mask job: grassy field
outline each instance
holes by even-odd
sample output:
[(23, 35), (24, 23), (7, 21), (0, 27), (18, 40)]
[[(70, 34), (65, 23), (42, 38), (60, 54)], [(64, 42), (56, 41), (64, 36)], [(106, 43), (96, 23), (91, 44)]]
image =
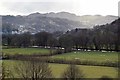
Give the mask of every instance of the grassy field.
[[(98, 51), (100, 52), (96, 51), (92, 51), (88, 52), (82, 51), (73, 51), (75, 52), (65, 53), (61, 54), (52, 56), (51, 58), (55, 59), (59, 59), (74, 60), (89, 61), (105, 62), (114, 62), (118, 61), (118, 53), (116, 52), (102, 52)], [(11, 55), (20, 54), (26, 55), (37, 54), (43, 55), (44, 54), (50, 54), (50, 49), (46, 49), (36, 48), (12, 48), (8, 49), (2, 49), (2, 52), (5, 54)], [(54, 51), (56, 50), (51, 50)]]
[[(107, 76), (111, 78), (116, 78), (118, 73), (117, 74), (117, 69), (112, 67), (107, 67), (93, 66), (86, 66), (76, 65), (82, 70), (82, 74), (83, 73), (85, 78), (99, 78), (103, 76)], [(49, 65), (51, 68), (53, 76), (57, 78), (60, 78), (61, 75), (64, 71), (64, 69), (65, 71), (68, 65), (64, 64), (49, 64)], [(15, 76), (18, 76), (14, 70), (15, 63), (16, 64), (20, 61), (14, 61), (6, 60), (8, 61), (4, 61), (6, 67), (8, 67), (11, 71), (12, 69), (12, 74), (13, 72)]]
[(73, 52), (67, 53), (59, 55), (52, 56), (52, 58), (53, 58), (57, 59), (55, 58), (60, 59), (73, 60), (77, 59), (78, 60), (84, 61), (85, 60), (92, 61), (103, 62), (108, 61), (113, 62), (118, 61), (118, 53), (116, 52), (100, 52), (94, 51), (96, 52), (90, 51), (92, 52), (87, 52), (83, 51), (85, 52), (79, 51), (80, 52), (75, 51)]
[(11, 48), (9, 49), (2, 49), (2, 52), (5, 54), (13, 55), (18, 54), (24, 54), (22, 55), (26, 54), (25, 55), (38, 54), (42, 54), (40, 55), (45, 54), (50, 54), (50, 50), (49, 49), (45, 49), (35, 48)]
[[(88, 66), (76, 65), (82, 70), (82, 74), (83, 73), (85, 78), (99, 78), (103, 76), (107, 76), (111, 78), (116, 78), (118, 73), (117, 74), (117, 69), (109, 67), (105, 67), (95, 66)], [(64, 64), (50, 64), (52, 70), (55, 77), (59, 78), (60, 76), (64, 71), (64, 69), (65, 71), (68, 65)]]
[[(113, 62), (118, 61), (118, 53), (116, 52), (96, 52), (98, 51), (92, 52), (94, 51), (89, 52), (85, 52), (79, 51), (80, 52), (75, 51), (74, 52), (66, 53), (53, 56), (50, 58), (59, 59), (73, 60), (77, 59), (78, 60), (84, 60), (82, 61), (86, 60), (91, 61), (103, 62), (108, 61)], [(96, 66), (89, 66), (77, 65), (82, 71), (84, 75), (85, 78), (99, 78), (103, 76), (107, 76), (112, 78), (116, 78), (117, 76), (117, 69), (112, 67), (108, 67)], [(3, 49), (2, 52), (6, 54), (12, 55), (19, 54), (24, 54), (28, 55), (35, 54), (49, 54), (50, 52), (50, 50), (48, 49), (32, 48), (12, 48), (8, 49)], [(66, 64), (49, 64), (49, 65), (51, 68), (52, 72), (54, 76), (54, 77), (59, 78), (64, 71), (64, 69), (65, 71), (68, 65)], [(9, 68), (15, 76), (17, 76), (16, 71), (15, 73), (14, 66), (18, 63), (20, 62), (18, 61), (14, 61), (7, 60), (3, 61), (5, 63), (5, 67)]]

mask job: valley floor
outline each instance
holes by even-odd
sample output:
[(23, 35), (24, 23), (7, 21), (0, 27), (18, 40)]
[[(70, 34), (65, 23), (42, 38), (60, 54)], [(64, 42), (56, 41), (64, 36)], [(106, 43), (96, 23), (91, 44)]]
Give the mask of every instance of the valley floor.
[[(118, 53), (116, 52), (104, 52), (92, 51), (88, 52), (82, 51), (72, 51), (74, 52), (60, 54), (58, 55), (53, 55), (49, 56), (49, 58), (54, 59), (60, 59), (58, 60), (62, 59), (62, 60), (64, 59), (69, 61), (76, 60), (76, 59), (82, 61), (86, 60), (88, 61), (105, 62), (112, 62), (110, 63), (118, 62)], [(77, 65), (82, 71), (84, 75), (84, 78), (100, 78), (104, 76), (108, 76), (110, 78), (117, 78), (118, 76), (118, 68), (114, 67), (99, 66), (83, 65)], [(34, 55), (36, 53), (41, 55), (42, 54), (50, 54), (51, 50), (49, 49), (32, 48), (12, 48), (8, 49), (4, 49), (1, 51), (5, 54), (10, 55), (20, 55), (18, 54), (27, 55)], [(60, 78), (62, 73), (63, 73), (65, 69), (66, 71), (66, 67), (67, 69), (68, 64), (63, 64), (53, 63), (49, 63), (49, 65), (52, 71), (53, 76), (56, 78)], [(14, 77), (18, 77), (18, 75), (16, 75), (16, 71), (14, 70), (14, 66), (18, 63), (22, 61), (16, 60), (2, 60), (2, 61), (4, 64), (3, 68), (4, 67), (5, 67), (11, 70), (12, 70), (12, 73), (16, 76)], [(53, 52), (56, 50), (52, 50)]]

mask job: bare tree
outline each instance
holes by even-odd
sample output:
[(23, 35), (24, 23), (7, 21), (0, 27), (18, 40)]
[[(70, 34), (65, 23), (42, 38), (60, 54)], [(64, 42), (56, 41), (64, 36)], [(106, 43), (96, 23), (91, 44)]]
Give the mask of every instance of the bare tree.
[(70, 64), (66, 70), (62, 75), (62, 79), (63, 78), (67, 80), (77, 80), (77, 79), (81, 80), (83, 77), (83, 75), (81, 71), (78, 67), (73, 64)]
[(40, 80), (38, 79), (42, 80), (46, 78), (52, 78), (52, 76), (50, 68), (48, 64), (46, 63), (35, 61), (22, 61), (22, 62), (16, 65), (15, 68), (16, 71), (19, 77), (24, 79), (27, 80), (29, 79), (34, 80)]
[(13, 79), (14, 77), (12, 72), (8, 66), (6, 65), (5, 64), (3, 61), (0, 73), (1, 79), (1, 80), (5, 80), (5, 79), (9, 78)]

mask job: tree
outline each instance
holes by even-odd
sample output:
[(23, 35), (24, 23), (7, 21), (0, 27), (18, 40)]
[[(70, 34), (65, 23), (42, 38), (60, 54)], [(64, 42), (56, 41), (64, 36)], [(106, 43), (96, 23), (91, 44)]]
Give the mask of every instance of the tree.
[(47, 42), (47, 46), (53, 47), (58, 46), (58, 40), (54, 37), (51, 35), (52, 36), (48, 38)]
[(21, 47), (22, 45), (22, 39), (23, 41), (22, 36), (22, 34), (14, 34), (13, 33), (12, 38), (11, 46)]
[(2, 34), (2, 45), (8, 45), (8, 35), (6, 34)]
[(25, 47), (29, 47), (31, 44), (31, 34), (27, 32), (28, 33), (24, 33), (21, 35), (22, 41), (22, 46)]
[(48, 39), (51, 37), (51, 34), (47, 32), (41, 32), (36, 34), (35, 35), (36, 45), (41, 46), (47, 46)]
[(59, 42), (61, 47), (65, 48), (65, 52), (64, 50), (65, 53), (71, 51), (71, 50), (73, 46), (73, 36), (68, 34), (64, 35), (59, 38)]
[(93, 43), (96, 51), (97, 50), (101, 50), (102, 40), (102, 34), (103, 32), (100, 28), (102, 27), (98, 25), (99, 26), (95, 26), (93, 32), (94, 32), (93, 35)]
[(78, 35), (77, 34), (79, 42), (78, 43), (80, 48), (84, 49), (82, 50), (87, 49), (88, 45), (87, 47), (89, 41), (88, 36), (88, 30), (86, 29), (81, 29)]
[(77, 80), (77, 79), (81, 80), (83, 77), (83, 75), (81, 71), (78, 67), (73, 64), (70, 64), (66, 70), (62, 75), (62, 79), (63, 78), (67, 80)]
[(12, 35), (11, 46), (22, 47), (27, 47), (31, 46), (31, 34), (27, 32), (28, 33), (18, 34), (14, 34)]
[(37, 80), (42, 79), (40, 80), (47, 78), (51, 78), (52, 76), (50, 68), (48, 64), (46, 63), (36, 61), (32, 60), (34, 61), (23, 61), (17, 65), (16, 64), (15, 69), (18, 75), (22, 78), (26, 80), (32, 79), (33, 80)]
[(2, 37), (2, 44), (5, 45), (10, 46), (12, 41), (12, 35), (10, 34), (3, 34)]
[(12, 78), (13, 80), (14, 76), (12, 72), (8, 66), (3, 62), (2, 65), (1, 69), (3, 70), (0, 70), (1, 71), (0, 74), (0, 78), (1, 80), (5, 80), (5, 78)]

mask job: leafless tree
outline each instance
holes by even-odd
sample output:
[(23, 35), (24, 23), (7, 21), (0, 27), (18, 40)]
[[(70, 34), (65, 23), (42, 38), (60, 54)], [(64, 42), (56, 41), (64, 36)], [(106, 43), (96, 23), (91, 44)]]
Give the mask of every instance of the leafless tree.
[(0, 79), (3, 80), (8, 78), (11, 79), (9, 78), (13, 79), (14, 77), (12, 72), (8, 66), (3, 62), (2, 61), (2, 66), (0, 72)]
[(50, 68), (48, 64), (46, 63), (35, 61), (22, 61), (22, 62), (16, 65), (15, 68), (16, 71), (19, 77), (22, 78), (26, 80), (30, 79), (33, 80), (42, 80), (46, 78), (52, 78), (52, 76)]
[(79, 69), (80, 68), (73, 64), (70, 64), (66, 70), (62, 75), (62, 79), (63, 78), (66, 80), (77, 80), (77, 79), (81, 80), (83, 77), (82, 71)]

